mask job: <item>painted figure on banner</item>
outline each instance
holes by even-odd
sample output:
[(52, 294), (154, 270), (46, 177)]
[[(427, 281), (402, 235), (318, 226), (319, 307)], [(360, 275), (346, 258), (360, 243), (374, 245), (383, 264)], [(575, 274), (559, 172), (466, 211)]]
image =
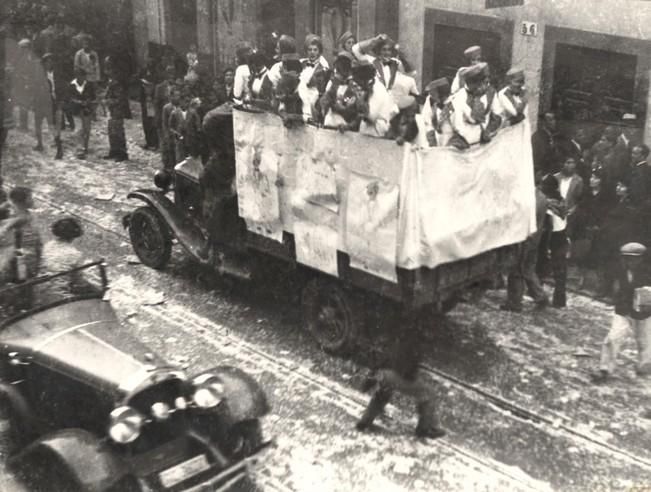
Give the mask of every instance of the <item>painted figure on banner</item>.
[[(324, 51), (328, 56), (337, 54), (342, 47), (339, 45), (351, 38), (354, 40), (353, 32), (353, 1), (349, 0), (321, 0), (321, 6), (320, 19), (318, 24), (322, 38)], [(351, 36), (343, 36), (348, 33)]]

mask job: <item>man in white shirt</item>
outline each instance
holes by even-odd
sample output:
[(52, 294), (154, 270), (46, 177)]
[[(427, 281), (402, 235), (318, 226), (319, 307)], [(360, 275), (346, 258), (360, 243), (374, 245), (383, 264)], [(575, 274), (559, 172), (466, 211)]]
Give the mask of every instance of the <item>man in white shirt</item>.
[(430, 146), (446, 146), (452, 135), (452, 127), (450, 123), (451, 108), (447, 101), (450, 94), (450, 85), (447, 79), (443, 77), (430, 82), (425, 89), (427, 95), (421, 111), (427, 135), (427, 140)]
[(517, 68), (512, 68), (506, 73), (507, 86), (498, 92), (498, 100), (501, 111), (502, 123), (502, 127), (510, 126), (518, 123), (526, 117), (527, 97), (525, 86), (525, 79), (524, 70)]
[(451, 97), (453, 111), (451, 120), (454, 133), (450, 143), (463, 150), (472, 144), (489, 142), (496, 132), (498, 127), (497, 123), (502, 121), (499, 116), (500, 110), (495, 91), (488, 82), (488, 64), (481, 62), (468, 68), (463, 72), (464, 86)]
[(233, 96), (235, 104), (241, 104), (246, 98), (250, 74), (250, 69), (248, 64), (252, 49), (249, 43), (243, 43), (236, 51), (237, 65), (234, 76), (233, 87)]
[(463, 74), (465, 70), (473, 66), (483, 62), (482, 54), (482, 50), (480, 46), (475, 45), (468, 48), (464, 51), (464, 55), (468, 62), (467, 66), (459, 68), (451, 86), (451, 93), (454, 94), (459, 90), (463, 88), (464, 86)]
[(566, 217), (567, 223), (567, 234), (570, 239), (574, 238), (575, 219), (575, 214), (578, 204), (583, 196), (584, 188), (584, 181), (576, 172), (577, 166), (575, 158), (570, 156), (566, 158), (561, 171), (555, 174), (555, 177), (559, 183), (559, 190), (567, 208), (567, 213)]

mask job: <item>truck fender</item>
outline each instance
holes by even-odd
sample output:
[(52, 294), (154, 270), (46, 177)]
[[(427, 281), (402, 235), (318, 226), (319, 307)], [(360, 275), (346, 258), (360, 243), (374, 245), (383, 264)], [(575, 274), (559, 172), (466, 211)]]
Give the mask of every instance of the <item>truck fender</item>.
[(128, 467), (115, 453), (108, 445), (89, 432), (82, 429), (65, 429), (45, 435), (32, 443), (8, 461), (9, 467), (21, 477), (29, 478), (41, 463), (46, 463), (50, 467), (55, 467), (75, 482), (79, 489), (96, 492), (104, 491), (124, 478), (128, 473)]
[[(188, 220), (184, 212), (161, 191), (140, 189), (127, 194), (128, 198), (141, 200), (146, 203), (158, 213), (163, 221), (169, 228), (172, 234), (190, 255), (197, 257), (197, 251), (204, 246), (206, 240), (201, 230), (196, 226), (192, 220)], [(123, 219), (123, 225), (128, 228), (129, 222), (129, 215)]]
[(227, 418), (232, 425), (244, 421), (257, 419), (263, 416), (269, 412), (270, 408), (266, 395), (261, 387), (250, 375), (238, 368), (230, 366), (217, 366), (201, 374), (211, 373), (219, 378), (223, 384), (225, 393), (225, 407), (223, 410), (226, 414)]

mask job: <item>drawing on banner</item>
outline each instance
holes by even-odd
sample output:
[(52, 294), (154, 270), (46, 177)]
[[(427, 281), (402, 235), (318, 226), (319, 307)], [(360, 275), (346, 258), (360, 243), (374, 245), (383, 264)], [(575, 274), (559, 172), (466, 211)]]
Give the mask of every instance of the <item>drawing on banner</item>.
[(337, 193), (336, 178), (336, 158), (333, 151), (330, 149), (327, 151), (320, 151), (310, 154), (305, 153), (298, 159), (297, 166), (297, 178), (298, 188), (302, 191), (304, 200), (317, 205), (325, 207), (333, 212), (337, 213), (339, 209), (339, 201)]
[(348, 193), (348, 204), (346, 242), (347, 250), (350, 256), (351, 266), (379, 276), (390, 281), (397, 282), (396, 263), (399, 188), (396, 184), (388, 183), (373, 177), (365, 176), (352, 172), (350, 178)]
[(278, 179), (278, 169), (279, 157), (273, 150), (257, 147), (247, 146), (238, 153), (238, 158), (250, 165), (238, 166), (238, 187), (240, 216), (245, 220), (248, 229), (264, 236), (282, 242), (282, 224), (280, 220), (280, 209), (277, 183)]
[(309, 222), (302, 220), (297, 220), (294, 225), (294, 234), (296, 253), (296, 258), (298, 262), (334, 276), (338, 276), (337, 249), (337, 244), (338, 236), (336, 231), (326, 226)]

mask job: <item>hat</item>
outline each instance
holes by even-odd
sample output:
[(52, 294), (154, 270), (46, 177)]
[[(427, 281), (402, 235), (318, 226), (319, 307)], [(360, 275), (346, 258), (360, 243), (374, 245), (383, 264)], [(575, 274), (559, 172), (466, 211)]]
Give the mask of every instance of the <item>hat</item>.
[(444, 87), (449, 87), (450, 85), (448, 80), (444, 77), (431, 81), (426, 87), (425, 90), (428, 91)]
[(44, 61), (46, 60), (54, 57), (54, 54), (50, 52), (48, 52), (42, 55), (42, 60)]
[(376, 73), (375, 66), (365, 59), (353, 64), (352, 69), (352, 73), (353, 77), (356, 81), (361, 80), (366, 81), (375, 77)]
[(478, 64), (465, 68), (462, 73), (463, 78), (467, 82), (475, 82), (479, 81), (484, 78), (485, 78), (488, 64), (484, 62), (477, 63)]
[(337, 40), (337, 44), (339, 47), (343, 46), (346, 41), (351, 38), (355, 38), (354, 34), (350, 31), (346, 31), (342, 34), (341, 34)]
[(339, 60), (340, 59), (347, 59), (352, 62), (355, 61), (355, 57), (349, 52), (345, 50), (341, 50), (337, 53), (335, 61)]
[(72, 217), (68, 217), (56, 221), (51, 227), (52, 233), (58, 238), (69, 241), (74, 239), (80, 237), (83, 233), (81, 226), (78, 220)]
[(26, 48), (31, 46), (31, 41), (25, 37), (18, 42), (18, 46), (22, 48)]
[(308, 34), (305, 39), (305, 43), (304, 45), (306, 49), (311, 45), (316, 44), (321, 52), (323, 51), (323, 44), (320, 36), (313, 34)]
[(506, 79), (510, 81), (510, 80), (519, 79), (524, 79), (525, 75), (524, 74), (524, 70), (520, 68), (511, 67), (507, 72), (506, 75)]
[(632, 242), (626, 244), (621, 247), (620, 252), (621, 256), (642, 256), (646, 253), (647, 249), (644, 245), (639, 243)]
[(469, 59), (473, 56), (477, 54), (481, 54), (481, 47), (477, 45), (475, 45), (468, 48), (464, 51), (464, 56), (468, 58)]
[(637, 120), (637, 116), (634, 114), (630, 113), (626, 113), (622, 116), (622, 120), (625, 121), (630, 121)]
[(253, 51), (250, 56), (249, 61), (250, 64), (255, 65), (266, 65), (267, 63), (267, 58), (264, 53), (263, 53), (259, 51)]

